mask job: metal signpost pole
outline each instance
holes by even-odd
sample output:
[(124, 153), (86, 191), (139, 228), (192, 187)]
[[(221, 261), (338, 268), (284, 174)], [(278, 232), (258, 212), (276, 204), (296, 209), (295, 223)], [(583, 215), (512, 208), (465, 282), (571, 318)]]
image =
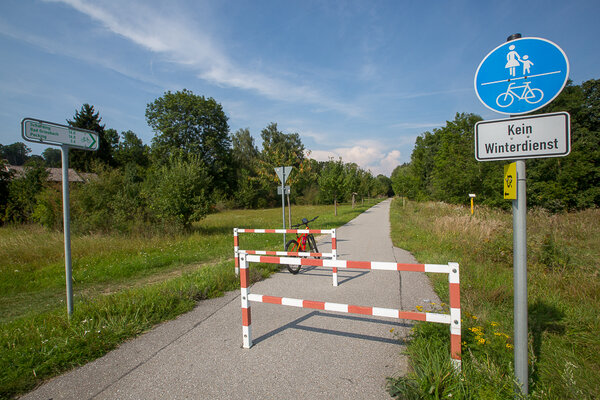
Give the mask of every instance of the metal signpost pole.
[[(514, 314), (513, 318), (514, 326), (514, 352), (515, 374), (521, 393), (528, 395), (528, 329), (527, 266), (527, 244), (526, 223), (527, 215), (526, 192), (526, 160), (516, 160), (517, 180), (517, 199), (512, 201), (513, 217), (513, 268)], [(521, 38), (521, 34), (513, 34), (507, 38), (507, 42)]]
[(523, 394), (528, 394), (528, 330), (527, 287), (527, 253), (526, 214), (527, 210), (526, 201), (526, 165), (525, 160), (516, 160), (517, 180), (517, 199), (512, 201), (513, 215), (513, 259), (514, 299), (514, 353), (515, 373), (520, 389)]
[(63, 208), (64, 238), (65, 260), (67, 307), (69, 316), (73, 315), (73, 300), (72, 277), (71, 252), (70, 226), (69, 187), (69, 179), (68, 175), (69, 163), (69, 148), (66, 144), (61, 146), (62, 166), (62, 186)]
[[(527, 245), (526, 222), (527, 215), (526, 194), (526, 165), (525, 160), (516, 160), (517, 180), (517, 199), (512, 201), (513, 217), (513, 268), (514, 314), (513, 318), (514, 326), (514, 352), (515, 374), (521, 393), (528, 395), (528, 329), (527, 266)], [(521, 34), (513, 34), (507, 38), (507, 42), (521, 38)]]
[[(283, 229), (286, 229), (285, 218), (285, 184), (286, 180), (285, 167), (282, 167), (282, 177), (281, 181), (282, 195), (282, 211)], [(283, 238), (283, 249), (285, 252), (286, 239), (286, 235), (284, 231)]]

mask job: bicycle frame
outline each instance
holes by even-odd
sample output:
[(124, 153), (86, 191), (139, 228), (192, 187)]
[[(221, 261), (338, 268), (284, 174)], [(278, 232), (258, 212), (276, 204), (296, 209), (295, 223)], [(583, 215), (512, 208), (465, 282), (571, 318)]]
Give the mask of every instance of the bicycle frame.
[[(532, 97), (527, 95), (534, 95), (530, 86), (530, 82), (525, 82), (524, 85), (518, 86), (513, 86), (517, 83), (513, 82), (510, 82), (506, 93), (510, 93), (520, 100), (522, 100)], [(515, 89), (523, 89), (523, 93), (519, 96), (515, 91)]]
[[(299, 252), (306, 252), (306, 250), (308, 242), (308, 233), (304, 233), (300, 234), (296, 233), (296, 242), (298, 247), (297, 247)], [(305, 229), (310, 229), (308, 225), (309, 224), (305, 224)]]

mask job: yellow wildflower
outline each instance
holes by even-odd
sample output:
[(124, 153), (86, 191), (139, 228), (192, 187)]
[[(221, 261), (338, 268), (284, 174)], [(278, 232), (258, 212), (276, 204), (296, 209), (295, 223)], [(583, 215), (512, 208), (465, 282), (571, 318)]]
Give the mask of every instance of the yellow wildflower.
[(418, 305), (417, 307), (416, 305), (416, 309), (421, 312), (423, 311), (423, 307)]
[(506, 346), (508, 349), (512, 349), (515, 347), (509, 343), (507, 343)]

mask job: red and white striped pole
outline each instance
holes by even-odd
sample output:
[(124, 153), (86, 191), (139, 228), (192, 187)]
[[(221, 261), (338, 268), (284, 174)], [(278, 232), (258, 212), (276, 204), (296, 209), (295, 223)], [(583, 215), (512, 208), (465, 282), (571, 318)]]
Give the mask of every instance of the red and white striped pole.
[[(337, 246), (336, 235), (336, 231), (337, 230), (333, 229), (331, 234), (332, 248), (332, 260), (337, 260)], [(337, 267), (332, 267), (332, 272), (333, 286), (338, 286), (338, 274)]]
[(248, 349), (252, 346), (251, 323), (251, 308), (249, 302), (249, 269), (248, 271), (249, 264), (246, 258), (246, 254), (239, 254), (240, 276), (241, 298), (242, 318), (243, 340), (243, 347)]
[(450, 323), (451, 353), (451, 357), (454, 364), (457, 369), (461, 369), (461, 319), (460, 296), (459, 265), (458, 263), (449, 263), (450, 270), (449, 273), (449, 290), (450, 312), (451, 319)]
[(240, 271), (239, 270), (239, 243), (238, 228), (234, 228), (233, 230), (234, 240), (234, 252), (235, 266), (235, 270), (236, 276), (239, 276)]

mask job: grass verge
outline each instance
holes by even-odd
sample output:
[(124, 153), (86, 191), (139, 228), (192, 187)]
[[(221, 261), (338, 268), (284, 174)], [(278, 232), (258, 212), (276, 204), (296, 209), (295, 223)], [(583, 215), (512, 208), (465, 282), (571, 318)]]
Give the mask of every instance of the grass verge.
[[(275, 228), (280, 226), (281, 210), (233, 210), (210, 215), (195, 226), (192, 233), (185, 235), (159, 235), (132, 237), (117, 235), (81, 235), (73, 237), (74, 314), (70, 319), (66, 316), (62, 233), (49, 232), (35, 226), (0, 228), (0, 390), (0, 398), (11, 398), (30, 390), (47, 379), (102, 356), (126, 340), (152, 328), (155, 324), (171, 319), (192, 309), (200, 300), (217, 296), (240, 287), (233, 266), (233, 228)], [(310, 227), (326, 229), (341, 226), (377, 202), (371, 201), (353, 209), (348, 205), (338, 206), (338, 216), (333, 216), (333, 206), (299, 206), (293, 208), (295, 220), (320, 216)], [(239, 239), (245, 249), (278, 249), (282, 247), (281, 235), (246, 234)], [(251, 281), (257, 281), (272, 274), (279, 266), (258, 264), (251, 267)]]
[[(513, 325), (512, 214), (479, 206), (472, 217), (468, 208), (432, 202), (422, 203), (393, 201), (391, 214), (392, 236), (395, 245), (410, 251), (422, 262), (436, 263), (459, 262), (461, 266), (461, 284), (463, 373), (457, 374), (448, 372), (449, 336), (447, 327), (420, 323), (416, 325), (408, 350), (411, 356), (412, 372), (407, 376), (388, 380), (390, 393), (400, 398), (514, 399), (514, 383), (512, 339)], [(600, 321), (597, 317), (600, 310), (600, 284), (598, 262), (600, 255), (600, 210), (587, 210), (574, 213), (550, 215), (540, 210), (533, 210), (528, 213), (527, 252), (528, 256), (529, 360), (530, 398), (551, 399), (600, 399)], [(431, 276), (433, 285), (442, 300), (448, 301), (448, 287), (445, 277)]]

